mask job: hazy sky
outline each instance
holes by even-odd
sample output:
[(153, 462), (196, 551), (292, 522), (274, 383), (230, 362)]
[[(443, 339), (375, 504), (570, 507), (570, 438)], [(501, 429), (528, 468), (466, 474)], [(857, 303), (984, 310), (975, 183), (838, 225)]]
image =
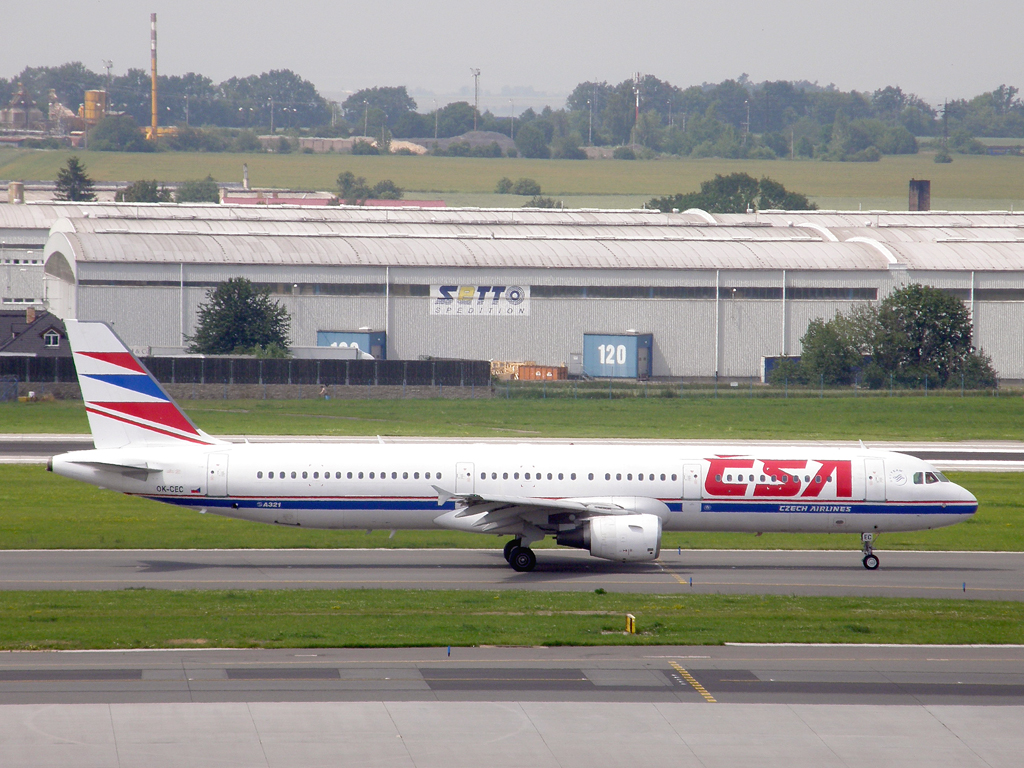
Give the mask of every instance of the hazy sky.
[(515, 0), (511, 2), (388, 2), (187, 0), (136, 2), (126, 0), (24, 1), (7, 0), (0, 12), (0, 76), (11, 77), (24, 68), (79, 60), (100, 73), (103, 59), (112, 59), (114, 72), (149, 67), (149, 13), (158, 12), (159, 68), (162, 74), (202, 73), (218, 81), (284, 67), (313, 82), (324, 95), (342, 99), (347, 92), (374, 85), (406, 85), (417, 94), (421, 111), (432, 109), (431, 94), (444, 101), (473, 94), (470, 67), (480, 68), (481, 106), (507, 113), (509, 96), (515, 96), (517, 109), (550, 103), (557, 108), (577, 82), (588, 80), (619, 82), (638, 70), (682, 86), (748, 74), (752, 80), (803, 79), (867, 92), (893, 83), (932, 102), (975, 95), (1004, 83), (1024, 87), (1024, 48), (1020, 36), (1020, 6), (1006, 0), (980, 0), (971, 4), (946, 0), (868, 0), (845, 2), (778, 0), (774, 2), (611, 2), (607, 0)]

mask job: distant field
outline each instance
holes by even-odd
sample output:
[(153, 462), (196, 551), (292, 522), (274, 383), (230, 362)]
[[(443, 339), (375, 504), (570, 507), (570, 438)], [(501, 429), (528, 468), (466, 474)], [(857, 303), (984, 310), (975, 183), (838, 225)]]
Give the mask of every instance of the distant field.
[[(349, 548), (498, 547), (508, 539), (447, 531), (399, 531), (392, 540), (386, 531), (325, 531), (272, 526), (207, 515), (104, 490), (48, 473), (42, 466), (0, 465), (0, 549), (271, 548)], [(885, 534), (879, 538), (879, 549), (1006, 551), (1024, 551), (1024, 476), (1018, 473), (951, 473), (951, 478), (968, 488), (979, 498), (980, 510), (973, 519), (955, 526), (932, 531)], [(707, 533), (665, 533), (663, 548), (792, 549), (860, 549), (859, 535), (766, 534), (758, 538), (751, 534)], [(550, 539), (537, 546), (553, 546)]]
[[(407, 190), (407, 197), (451, 198), (451, 204), (522, 206), (524, 198), (492, 194), (496, 183), (501, 176), (535, 178), (546, 194), (565, 200), (567, 205), (620, 206), (662, 195), (696, 190), (701, 182), (717, 173), (746, 172), (756, 176), (767, 175), (817, 201), (822, 207), (907, 209), (907, 181), (912, 178), (932, 179), (932, 208), (1003, 209), (1024, 207), (1024, 157), (955, 156), (953, 164), (935, 165), (930, 154), (885, 157), (878, 163), (828, 163), (817, 161), (763, 161), (675, 158), (650, 161), (562, 161), (385, 156), (167, 153), (145, 154), (78, 152), (94, 180), (118, 181), (155, 178), (167, 182), (213, 175), (218, 181), (242, 181), (242, 164), (247, 162), (252, 185), (309, 189), (333, 189), (338, 173), (349, 170), (374, 182), (388, 177)], [(70, 151), (0, 150), (0, 179), (53, 180)]]

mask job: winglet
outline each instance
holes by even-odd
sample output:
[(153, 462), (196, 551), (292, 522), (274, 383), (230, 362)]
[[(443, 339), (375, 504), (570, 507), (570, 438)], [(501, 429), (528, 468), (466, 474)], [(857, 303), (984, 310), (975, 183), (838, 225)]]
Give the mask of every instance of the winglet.
[(435, 485), (430, 486), (438, 493), (438, 506), (442, 506), (448, 501), (456, 495)]

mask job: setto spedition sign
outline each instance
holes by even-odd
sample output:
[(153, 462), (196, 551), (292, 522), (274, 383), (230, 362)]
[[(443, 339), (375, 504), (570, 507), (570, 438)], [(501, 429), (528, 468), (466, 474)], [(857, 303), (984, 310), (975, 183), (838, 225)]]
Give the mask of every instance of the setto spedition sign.
[(530, 286), (474, 285), (431, 285), (429, 308), (429, 315), (448, 316), (515, 317), (530, 315)]

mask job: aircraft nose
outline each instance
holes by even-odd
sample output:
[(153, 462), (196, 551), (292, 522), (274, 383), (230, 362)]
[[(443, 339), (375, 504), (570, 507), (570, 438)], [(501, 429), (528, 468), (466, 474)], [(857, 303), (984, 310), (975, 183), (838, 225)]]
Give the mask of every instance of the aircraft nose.
[(978, 502), (977, 499), (972, 492), (962, 486), (957, 485), (959, 499), (974, 505), (972, 512), (972, 514), (977, 511)]

